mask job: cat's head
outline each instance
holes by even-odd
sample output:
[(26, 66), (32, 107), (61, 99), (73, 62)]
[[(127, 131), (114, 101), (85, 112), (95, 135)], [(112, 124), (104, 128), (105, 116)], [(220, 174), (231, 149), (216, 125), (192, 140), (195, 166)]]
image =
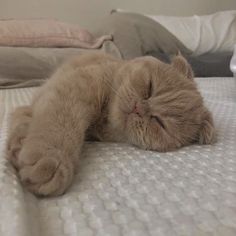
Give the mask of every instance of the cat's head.
[(203, 144), (209, 144), (213, 142), (215, 131), (212, 116), (203, 103), (203, 99), (198, 91), (195, 83), (193, 79), (193, 73), (191, 67), (180, 54), (173, 59), (171, 64), (166, 64), (152, 57), (145, 57), (136, 59), (128, 62), (122, 67), (118, 73), (121, 83), (115, 97), (111, 114), (111, 120), (114, 127), (122, 132), (129, 142), (146, 149), (161, 151), (169, 151), (196, 142)]

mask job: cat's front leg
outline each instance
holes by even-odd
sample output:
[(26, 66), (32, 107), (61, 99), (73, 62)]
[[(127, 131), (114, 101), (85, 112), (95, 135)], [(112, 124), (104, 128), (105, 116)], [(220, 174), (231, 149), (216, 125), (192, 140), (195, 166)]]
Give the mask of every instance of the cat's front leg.
[(85, 133), (93, 113), (90, 106), (83, 101), (77, 100), (70, 93), (65, 96), (50, 95), (48, 98), (43, 97), (36, 104), (33, 111), (33, 118), (26, 138), (22, 149), (19, 154), (19, 175), (22, 182), (30, 191), (38, 195), (47, 196), (59, 195), (65, 192), (72, 182), (75, 172), (76, 166), (78, 162), (80, 153), (84, 140)]

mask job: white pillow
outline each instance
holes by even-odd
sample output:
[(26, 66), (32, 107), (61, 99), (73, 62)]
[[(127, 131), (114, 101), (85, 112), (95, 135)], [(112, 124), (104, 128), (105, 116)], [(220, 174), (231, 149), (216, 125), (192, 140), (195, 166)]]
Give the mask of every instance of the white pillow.
[[(196, 15), (188, 17), (167, 16), (159, 15), (145, 15), (156, 21), (162, 25), (177, 38), (188, 48), (193, 51), (193, 55), (201, 55), (205, 53), (222, 52), (233, 52), (233, 48), (236, 43), (236, 9), (231, 11), (226, 11), (218, 12), (214, 14), (201, 16)], [(116, 9), (115, 11), (120, 12), (132, 12), (120, 9)]]
[(149, 16), (149, 17), (163, 25), (166, 28), (173, 34), (188, 48), (193, 51), (195, 55), (200, 55), (205, 53), (214, 52), (232, 52), (234, 45), (236, 42), (236, 11), (226, 11), (222, 12), (218, 12), (214, 14), (210, 15), (200, 16), (195, 15), (191, 17), (182, 17), (160, 16)]

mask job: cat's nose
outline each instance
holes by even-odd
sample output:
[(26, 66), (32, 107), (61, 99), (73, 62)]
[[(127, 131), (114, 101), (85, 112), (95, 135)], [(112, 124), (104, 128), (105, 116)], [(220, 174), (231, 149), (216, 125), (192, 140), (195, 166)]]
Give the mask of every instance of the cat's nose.
[(140, 116), (143, 115), (142, 107), (141, 104), (140, 105), (137, 101), (134, 105), (134, 107), (132, 111), (132, 113), (134, 113)]
[(140, 113), (137, 106), (137, 103), (135, 103), (134, 107), (132, 112), (140, 115)]

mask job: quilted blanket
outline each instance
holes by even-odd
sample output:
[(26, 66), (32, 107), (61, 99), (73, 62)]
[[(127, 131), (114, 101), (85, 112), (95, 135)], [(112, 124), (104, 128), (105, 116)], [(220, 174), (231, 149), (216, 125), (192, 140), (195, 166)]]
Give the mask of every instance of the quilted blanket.
[(119, 236), (123, 235), (158, 236), (204, 236), (236, 236), (236, 82), (234, 78), (196, 78), (197, 82), (207, 105), (213, 113), (218, 133), (218, 140), (216, 144), (208, 146), (191, 145), (174, 152), (161, 153), (141, 150), (137, 148), (126, 144), (110, 143), (86, 143), (81, 162), (75, 181), (67, 193), (60, 197), (52, 198), (37, 198), (22, 187), (18, 179), (15, 171), (5, 159), (5, 145), (8, 128), (8, 114), (15, 107), (29, 103), (32, 96), (37, 88), (30, 88), (6, 90), (0, 90), (0, 236), (7, 236)]

